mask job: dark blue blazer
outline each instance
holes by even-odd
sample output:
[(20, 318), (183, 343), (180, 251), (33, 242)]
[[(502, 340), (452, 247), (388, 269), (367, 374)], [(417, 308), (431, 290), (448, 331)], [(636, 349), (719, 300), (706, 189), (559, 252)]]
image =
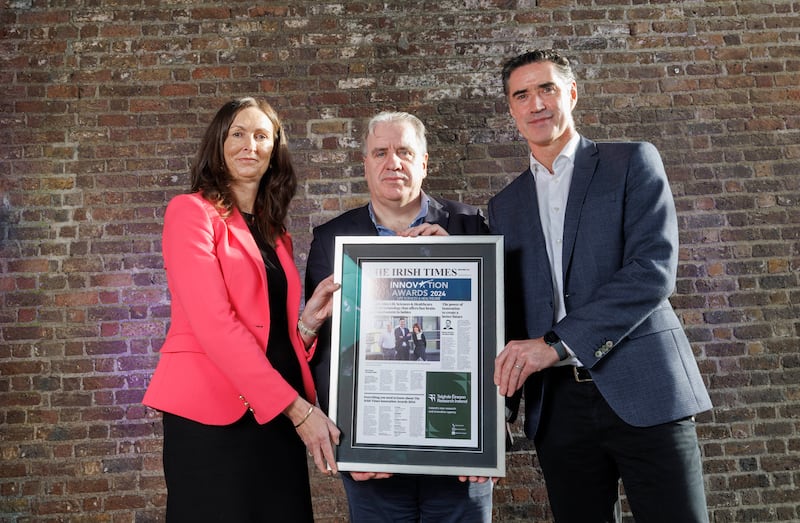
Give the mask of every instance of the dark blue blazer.
[[(490, 200), (488, 217), (492, 234), (504, 234), (505, 257), (506, 339), (536, 339), (553, 328), (591, 373), (598, 388), (615, 412), (633, 426), (650, 426), (686, 417), (711, 408), (711, 403), (688, 340), (668, 299), (674, 289), (678, 257), (678, 233), (676, 211), (659, 151), (650, 143), (596, 143), (582, 137), (578, 146), (566, 211), (563, 242), (563, 271), (566, 317), (554, 325), (553, 290), (545, 242), (541, 227), (534, 178), (528, 169)], [(534, 373), (524, 385), (527, 435), (532, 439), (537, 430), (542, 403), (549, 390), (541, 373)]]
[[(333, 273), (335, 241), (336, 236), (377, 236), (378, 232), (369, 215), (368, 205), (347, 212), (315, 228), (306, 267), (305, 286), (306, 299), (310, 298), (317, 285), (328, 276)], [(425, 222), (439, 225), (452, 235), (476, 235), (489, 233), (485, 218), (479, 209), (465, 204), (439, 198), (430, 197), (428, 212), (425, 218)], [(330, 344), (331, 326), (329, 320), (319, 330), (316, 351), (311, 365), (320, 405), (327, 413), (330, 381)]]

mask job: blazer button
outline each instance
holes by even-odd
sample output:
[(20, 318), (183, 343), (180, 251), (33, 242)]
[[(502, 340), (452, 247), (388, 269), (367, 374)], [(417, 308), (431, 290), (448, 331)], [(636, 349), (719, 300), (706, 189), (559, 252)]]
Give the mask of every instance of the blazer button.
[(605, 342), (605, 346), (607, 349), (611, 349), (613, 346), (613, 342), (609, 340)]
[(599, 358), (603, 356), (603, 354), (604, 354), (602, 350), (598, 350), (594, 353), (595, 357)]

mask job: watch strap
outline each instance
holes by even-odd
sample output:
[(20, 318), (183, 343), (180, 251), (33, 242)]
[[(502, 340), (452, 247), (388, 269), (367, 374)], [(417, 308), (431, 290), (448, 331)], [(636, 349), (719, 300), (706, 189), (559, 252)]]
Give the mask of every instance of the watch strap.
[(543, 338), (545, 342), (550, 346), (554, 348), (559, 358), (559, 361), (563, 361), (567, 359), (569, 355), (559, 336), (553, 331), (550, 331), (545, 334)]
[(549, 345), (554, 348), (559, 358), (559, 361), (565, 361), (569, 356), (565, 346), (563, 344), (560, 340), (559, 341)]

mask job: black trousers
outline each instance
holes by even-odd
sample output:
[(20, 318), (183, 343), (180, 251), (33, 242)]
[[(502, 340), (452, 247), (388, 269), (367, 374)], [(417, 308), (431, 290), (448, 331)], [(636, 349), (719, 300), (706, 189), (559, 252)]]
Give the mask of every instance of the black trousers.
[(545, 479), (552, 511), (557, 523), (603, 523), (615, 521), (614, 506), (618, 498), (618, 483), (621, 478), (636, 523), (662, 522), (667, 523), (708, 522), (700, 453), (694, 420), (689, 418), (651, 427), (642, 428), (628, 425), (615, 414), (592, 382), (577, 382), (571, 368), (555, 368), (545, 371), (545, 386), (548, 391), (535, 443)]
[(288, 419), (281, 415), (265, 425), (259, 425), (250, 413), (230, 426), (209, 426), (165, 412), (163, 416), (164, 434), (163, 462), (168, 494), (166, 522), (171, 523), (195, 523), (214, 522), (237, 523), (286, 522), (313, 522), (313, 517), (305, 447)]

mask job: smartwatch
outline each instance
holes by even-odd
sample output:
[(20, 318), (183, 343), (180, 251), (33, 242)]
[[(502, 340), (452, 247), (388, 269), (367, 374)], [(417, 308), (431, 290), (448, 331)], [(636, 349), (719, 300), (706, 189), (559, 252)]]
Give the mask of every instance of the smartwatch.
[(559, 336), (555, 332), (551, 330), (544, 334), (543, 339), (546, 344), (554, 348), (559, 358), (559, 361), (563, 361), (567, 359), (569, 355)]

